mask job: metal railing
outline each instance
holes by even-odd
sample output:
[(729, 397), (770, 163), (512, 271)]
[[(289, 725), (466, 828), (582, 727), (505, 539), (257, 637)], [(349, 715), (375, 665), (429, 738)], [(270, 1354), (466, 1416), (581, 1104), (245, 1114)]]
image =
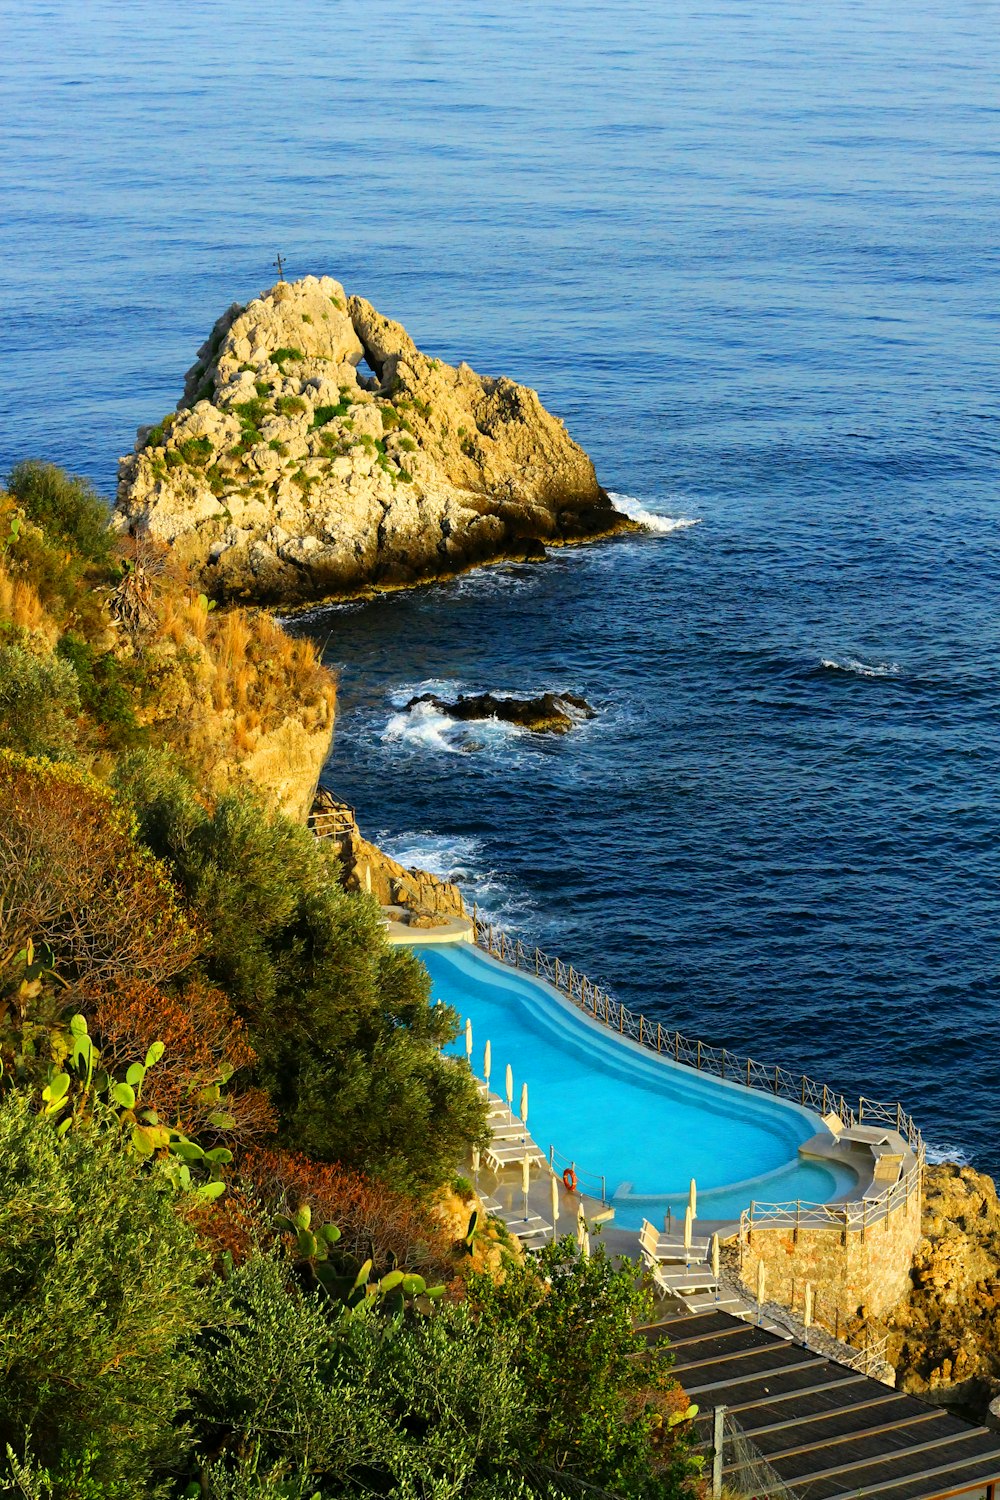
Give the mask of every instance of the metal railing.
[(754, 1229), (782, 1226), (795, 1229), (835, 1228), (841, 1231), (859, 1231), (863, 1244), (867, 1230), (900, 1208), (908, 1207), (912, 1197), (919, 1197), (924, 1158), (922, 1141), (915, 1150), (913, 1162), (896, 1183), (861, 1198), (826, 1204), (816, 1204), (799, 1202), (769, 1203), (752, 1202), (741, 1214), (740, 1243), (750, 1245)]
[(311, 813), (308, 822), (309, 827), (318, 839), (337, 837), (353, 831), (356, 826), (355, 810), (345, 803), (339, 803), (334, 807)]
[(473, 917), (476, 944), (506, 964), (548, 981), (587, 1015), (621, 1035), (678, 1064), (749, 1089), (794, 1102), (825, 1117), (834, 1114), (845, 1128), (880, 1123), (898, 1132), (915, 1156), (914, 1162), (898, 1182), (858, 1200), (826, 1204), (800, 1202), (754, 1203), (742, 1215), (740, 1237), (758, 1227), (796, 1226), (861, 1230), (862, 1236), (868, 1227), (906, 1204), (919, 1189), (925, 1150), (918, 1126), (900, 1104), (886, 1104), (863, 1097), (851, 1108), (844, 1095), (777, 1065), (767, 1065), (721, 1047), (690, 1039), (675, 1030), (631, 1011), (573, 967), (509, 935), (504, 929), (481, 920), (476, 906)]
[(579, 1166), (575, 1159), (563, 1155), (550, 1144), (549, 1149), (549, 1166), (556, 1175), (562, 1176), (567, 1170), (572, 1172), (577, 1181), (579, 1190), (591, 1197), (599, 1197), (602, 1204), (608, 1204), (606, 1175), (591, 1172)]

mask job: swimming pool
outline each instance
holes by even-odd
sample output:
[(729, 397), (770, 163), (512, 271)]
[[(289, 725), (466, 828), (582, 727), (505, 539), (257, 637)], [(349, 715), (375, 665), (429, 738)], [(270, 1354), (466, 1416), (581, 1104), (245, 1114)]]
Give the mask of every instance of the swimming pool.
[[(798, 1147), (822, 1128), (818, 1116), (806, 1109), (685, 1068), (617, 1037), (576, 1009), (548, 984), (505, 966), (466, 942), (419, 951), (432, 979), (432, 996), (452, 1006), (473, 1025), (473, 1065), (481, 1077), (485, 1042), (491, 1041), (493, 1091), (502, 1093), (506, 1064), (514, 1070), (516, 1107), (523, 1081), (529, 1084), (529, 1132), (543, 1151), (552, 1146), (587, 1172), (605, 1176), (619, 1226), (638, 1227), (644, 1216), (659, 1224), (668, 1210), (682, 1214), (692, 1176), (698, 1183), (698, 1214), (701, 1219), (735, 1219), (752, 1200), (828, 1202), (851, 1194), (858, 1182), (848, 1168), (799, 1158)], [(462, 1037), (450, 1050), (464, 1052)]]

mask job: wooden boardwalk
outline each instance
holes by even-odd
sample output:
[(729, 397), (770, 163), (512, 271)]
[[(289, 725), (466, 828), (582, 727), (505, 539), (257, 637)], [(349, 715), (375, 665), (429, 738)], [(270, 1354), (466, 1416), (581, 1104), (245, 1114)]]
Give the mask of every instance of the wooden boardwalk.
[[(812, 1351), (720, 1312), (691, 1313), (682, 1309), (642, 1330), (650, 1344), (666, 1338), (675, 1356), (675, 1372), (687, 1393), (701, 1407), (704, 1439), (710, 1445), (712, 1409), (724, 1405), (748, 1439), (792, 1493), (806, 1500), (939, 1500), (957, 1496), (967, 1500), (1000, 1500), (1000, 1434), (966, 1423), (937, 1408), (833, 1362)], [(729, 1464), (725, 1477), (736, 1483), (738, 1476)]]

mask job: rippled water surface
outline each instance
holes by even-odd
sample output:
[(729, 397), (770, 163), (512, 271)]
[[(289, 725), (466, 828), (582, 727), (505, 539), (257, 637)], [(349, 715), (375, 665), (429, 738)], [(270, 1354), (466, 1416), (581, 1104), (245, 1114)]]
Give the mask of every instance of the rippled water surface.
[[(291, 276), (328, 270), (399, 318), (432, 353), (533, 383), (593, 456), (604, 484), (660, 517), (697, 522), (312, 617), (342, 675), (341, 719), (327, 779), (402, 856), (458, 873), (493, 913), (576, 964), (652, 1017), (875, 1098), (904, 1097), (935, 1141), (998, 1168), (1000, 764), (997, 321), (1000, 202), (1000, 6), (993, 0), (830, 0), (591, 4), (304, 1), (287, 14), (238, 4), (0, 1), (5, 150), (0, 161), (0, 462), (42, 453), (90, 474), (107, 492), (136, 426), (174, 405), (183, 373), (219, 310), (269, 285), (278, 248)], [(600, 711), (595, 721), (557, 742), (404, 709), (429, 682), (466, 689), (582, 691)]]

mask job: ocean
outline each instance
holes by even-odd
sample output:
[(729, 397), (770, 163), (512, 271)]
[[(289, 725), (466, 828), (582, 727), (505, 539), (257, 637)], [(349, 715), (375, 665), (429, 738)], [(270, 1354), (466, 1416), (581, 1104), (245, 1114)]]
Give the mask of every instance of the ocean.
[[(593, 457), (603, 484), (651, 525), (644, 534), (311, 615), (305, 623), (341, 675), (340, 719), (325, 781), (396, 854), (455, 876), (495, 919), (571, 962), (652, 1019), (874, 1099), (905, 1101), (935, 1150), (1000, 1170), (1000, 547), (998, 539), (1000, 224), (1000, 5), (994, 0), (829, 0), (590, 3), (304, 0), (291, 11), (190, 0), (0, 0), (5, 149), (0, 160), (0, 469), (29, 454), (61, 462), (113, 494), (116, 457), (179, 397), (183, 375), (219, 312), (271, 284), (279, 250), (289, 277), (329, 272), (404, 324), (426, 351), (531, 384)], [(598, 717), (559, 740), (404, 709), (429, 684), (457, 690), (582, 692)]]

